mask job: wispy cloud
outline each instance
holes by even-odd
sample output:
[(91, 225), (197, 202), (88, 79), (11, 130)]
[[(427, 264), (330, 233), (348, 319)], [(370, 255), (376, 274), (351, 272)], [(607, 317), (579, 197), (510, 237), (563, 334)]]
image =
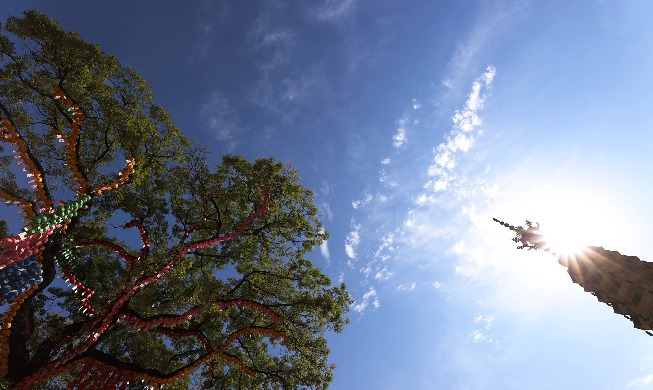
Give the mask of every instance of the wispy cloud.
[(478, 19), (465, 40), (458, 42), (457, 47), (447, 66), (446, 76), (442, 78), (441, 83), (447, 90), (451, 90), (469, 75), (478, 62), (479, 57), (490, 47), (493, 45), (499, 35), (506, 31), (510, 26), (519, 21), (521, 17), (527, 13), (528, 2), (498, 2), (486, 3), (478, 13)]
[(637, 378), (627, 382), (626, 386), (631, 387), (639, 387), (647, 385), (653, 383), (653, 374), (643, 377)]
[(436, 281), (431, 284), (433, 288), (437, 290), (441, 290), (446, 288), (446, 284), (443, 283), (439, 281)]
[(229, 100), (218, 92), (214, 92), (202, 107), (200, 113), (205, 125), (212, 131), (217, 140), (228, 144), (230, 150), (235, 146), (237, 136), (243, 129), (238, 125), (234, 108)]
[[(428, 278), (409, 276), (401, 270), (416, 267), (433, 270), (442, 258), (457, 258), (467, 254), (470, 249), (466, 238), (457, 238), (465, 227), (458, 212), (464, 204), (459, 199), (471, 200), (463, 194), (485, 193), (481, 190), (489, 185), (476, 176), (477, 168), (470, 173), (468, 165), (477, 163), (464, 156), (474, 149), (483, 134), (480, 116), (496, 74), (496, 68), (490, 64), (471, 83), (471, 87), (457, 110), (450, 110), (450, 128), (442, 137), (442, 141), (433, 151), (432, 160), (426, 162), (420, 158), (428, 151), (422, 141), (430, 138), (426, 132), (438, 127), (441, 113), (427, 110), (417, 98), (411, 100), (395, 124), (391, 137), (392, 153), (379, 161), (378, 181), (383, 185), (373, 195), (367, 192), (351, 203), (355, 213), (366, 213), (365, 217), (357, 218), (345, 240), (345, 249), (351, 261), (360, 256), (360, 264), (356, 269), (361, 273), (364, 285), (386, 283), (390, 280), (395, 281), (396, 291), (411, 291), (422, 285), (425, 291), (437, 291), (450, 296), (454, 288), (439, 281), (433, 282), (433, 274)], [(469, 339), (488, 342), (492, 339), (489, 334), (491, 319), (486, 322), (474, 324)], [(361, 232), (365, 234), (365, 242), (361, 244)], [(373, 235), (379, 238), (374, 245)], [(452, 266), (447, 272), (454, 271)]]
[(384, 281), (390, 279), (394, 274), (395, 273), (389, 271), (386, 267), (381, 268), (383, 269), (378, 270), (375, 274), (374, 278), (378, 281)]
[(351, 223), (352, 230), (348, 234), (345, 240), (345, 251), (349, 259), (348, 261), (348, 265), (353, 266), (353, 262), (356, 260), (357, 256), (356, 252), (357, 248), (360, 243), (360, 236), (359, 232), (361, 225), (356, 223), (353, 219)]
[[(325, 240), (320, 246), (320, 252), (323, 258), (328, 262), (330, 261), (330, 254), (328, 244), (328, 240)], [(322, 229), (321, 233), (324, 233), (324, 229)]]
[(373, 198), (371, 194), (365, 192), (363, 198), (361, 199), (355, 200), (352, 202), (352, 206), (354, 209), (358, 209), (370, 204)]
[(485, 342), (489, 343), (493, 341), (489, 333), (490, 328), (491, 328), (494, 321), (494, 317), (485, 315), (478, 315), (474, 317), (472, 322), (476, 328), (471, 331), (468, 336), (471, 341), (475, 343)]
[(392, 138), (394, 147), (397, 148), (401, 147), (406, 141), (406, 128), (408, 124), (408, 118), (405, 116), (397, 121), (397, 127), (394, 134)]
[(482, 123), (478, 113), (483, 107), (486, 97), (484, 92), (489, 89), (496, 74), (496, 68), (491, 65), (486, 68), (485, 73), (473, 82), (471, 91), (463, 109), (456, 111), (452, 119), (453, 125), (451, 132), (447, 135), (445, 141), (436, 147), (433, 162), (428, 169), (428, 174), (431, 179), (423, 187), (438, 192), (448, 189), (451, 182), (457, 179), (454, 169), (457, 164), (458, 155), (468, 152), (472, 148), (474, 141), (474, 130)]
[(381, 242), (374, 254), (374, 257), (383, 261), (387, 261), (390, 257), (387, 252), (392, 252), (394, 249), (394, 233), (390, 233), (385, 235), (385, 236), (381, 238)]
[(417, 283), (413, 282), (408, 285), (402, 284), (400, 284), (397, 288), (398, 291), (412, 291), (416, 289), (416, 284)]
[(351, 14), (355, 8), (356, 0), (325, 0), (319, 5), (309, 10), (309, 15), (314, 18), (321, 21), (330, 22), (337, 21)]
[(377, 296), (376, 290), (372, 286), (363, 296), (361, 301), (357, 303), (355, 302), (351, 307), (353, 311), (360, 313), (364, 312), (368, 306), (370, 302), (376, 311), (380, 306), (380, 302)]

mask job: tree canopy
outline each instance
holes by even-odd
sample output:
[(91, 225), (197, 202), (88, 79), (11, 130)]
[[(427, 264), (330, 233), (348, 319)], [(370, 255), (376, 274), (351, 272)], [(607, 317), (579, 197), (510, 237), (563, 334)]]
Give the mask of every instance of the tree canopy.
[(147, 386), (170, 388), (327, 388), (335, 366), (329, 363), (325, 332), (342, 332), (351, 300), (344, 285), (336, 286), (305, 257), (328, 237), (319, 220), (312, 193), (301, 185), (297, 171), (270, 158), (250, 162), (238, 156), (224, 156), (220, 165), (211, 168), (206, 161), (206, 152), (183, 136), (164, 109), (155, 105), (150, 87), (135, 70), (121, 66), (119, 61), (37, 11), (28, 11), (22, 18), (10, 17), (0, 29), (0, 197), (22, 214), (26, 225), (22, 233), (12, 232), (5, 220), (0, 221), (0, 292), (6, 303), (0, 325), (0, 374), (7, 385), (19, 388), (140, 388)]

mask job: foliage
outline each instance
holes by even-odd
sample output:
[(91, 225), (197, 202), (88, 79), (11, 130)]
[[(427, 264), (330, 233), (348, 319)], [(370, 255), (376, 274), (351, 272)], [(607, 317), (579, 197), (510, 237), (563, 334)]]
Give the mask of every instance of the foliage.
[[(130, 388), (167, 383), (165, 388), (326, 388), (331, 380), (334, 366), (328, 362), (327, 331), (342, 332), (351, 300), (344, 285), (336, 286), (305, 257), (327, 239), (312, 201), (312, 193), (300, 185), (298, 173), (283, 164), (267, 158), (251, 162), (237, 156), (225, 156), (219, 166), (210, 168), (205, 161), (206, 153), (184, 137), (165, 111), (153, 103), (150, 87), (134, 70), (121, 66), (117, 59), (58, 26), (55, 21), (36, 11), (29, 11), (21, 18), (9, 17), (0, 34), (0, 119), (4, 120), (3, 140), (10, 144), (0, 166), (0, 197), (20, 206), (29, 232), (44, 244), (38, 252), (44, 280), (11, 302), (2, 320), (3, 378), (18, 387), (53, 388), (75, 385), (113, 388), (130, 379)], [(7, 154), (13, 147), (32, 178), (33, 188), (28, 187)], [(0, 235), (8, 234), (5, 221), (0, 221)], [(60, 282), (64, 278), (74, 285), (77, 292)], [(129, 163), (116, 180), (123, 159)], [(9, 256), (8, 245), (0, 255)], [(130, 230), (114, 228), (117, 223)]]

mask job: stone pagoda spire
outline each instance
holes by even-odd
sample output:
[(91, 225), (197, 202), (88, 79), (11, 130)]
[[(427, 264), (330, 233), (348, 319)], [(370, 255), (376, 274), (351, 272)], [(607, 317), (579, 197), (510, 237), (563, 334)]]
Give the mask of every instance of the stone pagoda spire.
[(586, 291), (597, 297), (598, 300), (612, 307), (615, 313), (623, 315), (633, 323), (635, 328), (644, 330), (653, 337), (653, 278), (653, 263), (645, 262), (634, 256), (628, 256), (596, 246), (587, 246), (577, 253), (569, 254), (558, 253), (549, 245), (539, 229), (539, 224), (533, 225), (530, 221), (526, 221), (526, 227), (511, 225), (497, 219), (492, 219), (515, 232), (514, 242), (522, 244), (516, 248), (521, 249), (527, 248), (546, 251), (557, 257), (560, 264), (564, 265), (573, 282), (578, 284)]

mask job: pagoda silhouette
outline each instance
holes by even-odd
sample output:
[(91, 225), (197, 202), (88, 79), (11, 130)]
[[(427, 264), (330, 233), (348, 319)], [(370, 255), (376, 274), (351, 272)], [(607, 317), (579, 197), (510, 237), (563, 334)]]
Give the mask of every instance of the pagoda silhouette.
[(545, 236), (541, 233), (539, 224), (526, 221), (526, 227), (511, 225), (497, 219), (492, 219), (513, 231), (516, 235), (512, 240), (519, 244), (518, 249), (541, 250), (548, 252), (557, 257), (559, 263), (565, 267), (573, 282), (577, 284), (613, 309), (615, 313), (622, 315), (631, 321), (635, 328), (641, 329), (653, 337), (653, 278), (653, 263), (645, 262), (634, 256), (623, 255), (616, 251), (607, 250), (599, 246), (587, 246), (574, 254), (559, 253), (546, 241)]

